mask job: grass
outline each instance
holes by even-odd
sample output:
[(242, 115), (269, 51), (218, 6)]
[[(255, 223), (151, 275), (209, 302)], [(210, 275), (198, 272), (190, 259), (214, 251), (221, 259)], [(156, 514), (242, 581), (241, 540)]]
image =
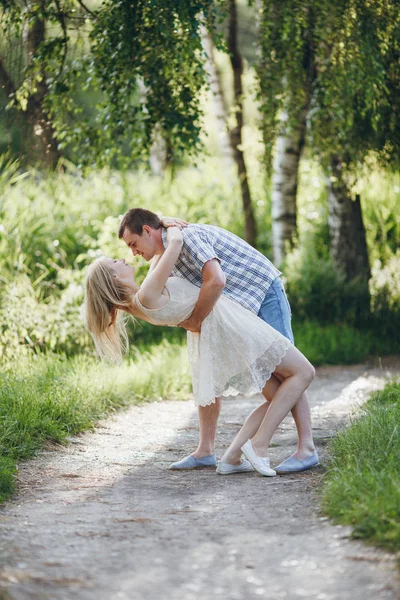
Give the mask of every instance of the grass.
[(164, 342), (149, 350), (137, 353), (136, 357), (120, 367), (105, 366), (92, 358), (82, 356), (70, 359), (54, 355), (36, 357), (7, 368), (0, 373), (0, 502), (13, 494), (17, 461), (32, 457), (49, 441), (61, 443), (78, 432), (92, 428), (99, 419), (108, 413), (139, 402), (165, 398), (182, 399), (190, 395), (191, 385), (188, 371), (185, 346)]
[(370, 355), (382, 356), (397, 353), (399, 349), (398, 341), (393, 338), (388, 339), (370, 330), (362, 330), (346, 324), (322, 325), (315, 321), (293, 321), (293, 328), (296, 345), (314, 366), (345, 364), (355, 364), (363, 362)]
[(393, 551), (400, 551), (400, 382), (392, 382), (381, 391), (373, 394), (349, 428), (340, 432), (329, 447), (331, 457), (323, 493), (323, 507), (326, 513), (337, 522), (353, 526), (353, 537), (363, 539)]

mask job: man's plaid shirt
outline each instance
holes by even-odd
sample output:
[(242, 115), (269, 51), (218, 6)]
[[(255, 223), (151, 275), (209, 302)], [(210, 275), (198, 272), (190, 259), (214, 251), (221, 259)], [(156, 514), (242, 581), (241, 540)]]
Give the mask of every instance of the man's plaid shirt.
[[(207, 261), (215, 258), (219, 260), (222, 269), (226, 277), (226, 285), (223, 292), (235, 301), (257, 314), (271, 284), (281, 273), (268, 259), (240, 238), (224, 229), (209, 225), (192, 224), (182, 229), (183, 239), (183, 247), (178, 260), (172, 272), (173, 276), (178, 276), (188, 280), (200, 288), (202, 284), (202, 268)], [(162, 244), (166, 247), (166, 229), (162, 229)]]

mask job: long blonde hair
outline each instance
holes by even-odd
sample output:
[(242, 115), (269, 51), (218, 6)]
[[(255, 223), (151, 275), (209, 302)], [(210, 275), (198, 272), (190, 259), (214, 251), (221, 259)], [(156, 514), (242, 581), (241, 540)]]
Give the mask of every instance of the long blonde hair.
[(115, 276), (115, 272), (105, 262), (104, 258), (99, 258), (88, 269), (85, 282), (85, 291), (84, 312), (85, 324), (93, 339), (97, 352), (102, 359), (107, 359), (113, 362), (121, 362), (123, 353), (128, 352), (129, 344), (123, 311), (117, 307), (128, 307), (132, 302), (133, 289), (120, 283)]

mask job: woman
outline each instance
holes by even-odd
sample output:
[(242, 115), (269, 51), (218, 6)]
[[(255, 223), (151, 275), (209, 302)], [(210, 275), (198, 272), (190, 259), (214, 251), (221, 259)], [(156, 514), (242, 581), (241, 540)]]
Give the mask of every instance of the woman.
[[(262, 475), (271, 476), (277, 474), (270, 467), (266, 454), (272, 435), (282, 420), (298, 401), (313, 379), (314, 369), (304, 356), (282, 335), (241, 305), (223, 295), (203, 322), (200, 335), (188, 331), (188, 351), (193, 383), (194, 400), (197, 405), (206, 406), (220, 396), (263, 391), (266, 397), (271, 397), (271, 388), (274, 384), (273, 372), (283, 380), (276, 388), (273, 400), (267, 410), (264, 404), (252, 413), (224, 456), (222, 463), (228, 463), (241, 449), (254, 468)], [(134, 282), (134, 269), (121, 260), (107, 258), (99, 259), (89, 268), (86, 280), (86, 322), (100, 356), (118, 360), (128, 345), (121, 310), (156, 325), (176, 326), (191, 315), (199, 294), (199, 289), (188, 281), (177, 277), (170, 277), (171, 271), (180, 253), (182, 246), (182, 234), (178, 228), (170, 227), (167, 231), (168, 246), (163, 254), (155, 257), (145, 279), (140, 287)]]

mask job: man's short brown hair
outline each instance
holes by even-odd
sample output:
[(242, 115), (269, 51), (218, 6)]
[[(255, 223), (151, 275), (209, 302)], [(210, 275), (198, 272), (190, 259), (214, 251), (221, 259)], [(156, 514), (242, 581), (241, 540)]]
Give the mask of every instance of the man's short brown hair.
[(144, 225), (147, 225), (154, 229), (159, 229), (161, 226), (161, 220), (156, 214), (148, 210), (140, 208), (135, 208), (129, 210), (124, 216), (119, 226), (118, 235), (120, 239), (122, 238), (126, 227), (132, 234), (142, 235), (142, 229)]

